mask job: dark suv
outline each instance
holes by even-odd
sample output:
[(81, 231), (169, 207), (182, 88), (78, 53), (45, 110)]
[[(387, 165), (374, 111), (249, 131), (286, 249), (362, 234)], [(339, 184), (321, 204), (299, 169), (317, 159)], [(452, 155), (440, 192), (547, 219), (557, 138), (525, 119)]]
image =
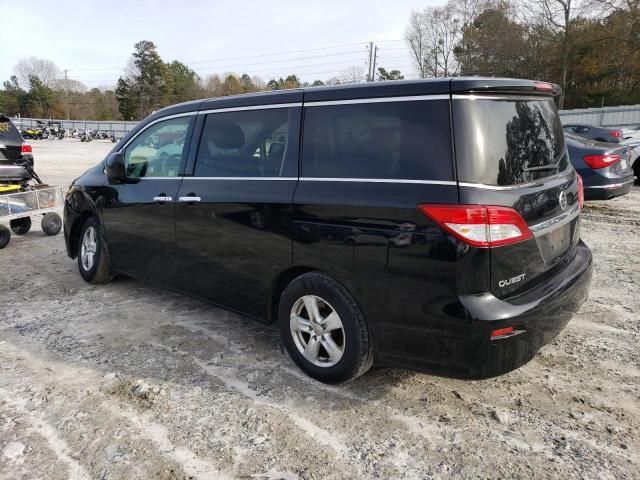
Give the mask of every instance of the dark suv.
[(30, 172), (20, 164), (27, 162), (33, 167), (33, 157), (31, 145), (26, 143), (18, 130), (7, 115), (0, 114), (0, 183), (13, 183), (22, 184), (31, 179)]
[(558, 334), (587, 297), (592, 267), (592, 255), (578, 235), (583, 192), (579, 177), (569, 163), (562, 128), (554, 103), (555, 85), (521, 80), (457, 78), (290, 90), (198, 101), (169, 107), (147, 118), (117, 144), (106, 160), (75, 181), (66, 200), (65, 233), (69, 257), (77, 257), (81, 275), (89, 282), (103, 283), (119, 272), (173, 289), (267, 322), (278, 321), (284, 345), (297, 365), (309, 375), (324, 382), (344, 382), (363, 374), (372, 364), (403, 367), (464, 378), (480, 378), (501, 374), (528, 362), (540, 348)]

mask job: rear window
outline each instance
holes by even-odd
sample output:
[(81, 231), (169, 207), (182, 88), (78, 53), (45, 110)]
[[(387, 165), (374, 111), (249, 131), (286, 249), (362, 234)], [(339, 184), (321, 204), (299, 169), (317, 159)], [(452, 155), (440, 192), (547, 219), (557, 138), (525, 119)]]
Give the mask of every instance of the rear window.
[(5, 118), (6, 119), (0, 119), (0, 139), (19, 141), (21, 140), (20, 134), (16, 128), (11, 121)]
[(504, 186), (521, 184), (539, 180), (566, 170), (569, 164), (565, 146), (563, 129), (553, 99), (501, 99), (479, 98), (468, 99), (458, 98), (453, 101), (453, 118), (458, 175), (460, 181)]
[(331, 178), (415, 179), (420, 180), (451, 180), (453, 176), (449, 127), (448, 100), (412, 101), (348, 104), (324, 106), (307, 106), (305, 110), (302, 173), (304, 177)]

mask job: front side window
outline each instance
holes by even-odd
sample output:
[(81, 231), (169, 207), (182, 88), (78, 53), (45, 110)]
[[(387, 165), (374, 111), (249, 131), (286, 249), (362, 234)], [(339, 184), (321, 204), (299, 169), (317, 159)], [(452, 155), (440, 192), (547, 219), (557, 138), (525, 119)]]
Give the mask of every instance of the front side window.
[(198, 156), (194, 176), (199, 177), (282, 177), (282, 169), (287, 149), (289, 134), (289, 112), (287, 108), (274, 108), (276, 109), (250, 110), (209, 114), (206, 119), (198, 151)]
[(420, 100), (376, 103), (345, 104), (326, 106), (307, 106), (305, 112), (302, 176), (315, 178), (357, 178), (435, 180), (449, 180), (453, 178), (448, 100)]
[(177, 177), (186, 152), (185, 145), (192, 117), (186, 116), (159, 122), (146, 129), (139, 135), (126, 147), (124, 157), (127, 176), (133, 178), (156, 177)]

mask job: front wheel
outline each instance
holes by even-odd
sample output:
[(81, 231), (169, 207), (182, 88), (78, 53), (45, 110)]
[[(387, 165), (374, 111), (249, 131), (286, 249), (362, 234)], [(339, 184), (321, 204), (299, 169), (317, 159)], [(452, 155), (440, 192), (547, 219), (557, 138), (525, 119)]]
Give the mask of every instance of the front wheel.
[(358, 305), (346, 288), (331, 278), (321, 273), (313, 272), (298, 277), (287, 287), (282, 295), (279, 306), (279, 323), (281, 336), (286, 349), (293, 360), (307, 375), (326, 383), (342, 383), (352, 381), (366, 372), (373, 364), (373, 352), (367, 325)]
[(96, 217), (91, 216), (87, 219), (83, 225), (79, 238), (78, 253), (78, 265), (80, 273), (84, 280), (89, 283), (98, 284), (103, 284), (108, 283), (111, 279), (108, 256), (100, 231), (99, 223)]

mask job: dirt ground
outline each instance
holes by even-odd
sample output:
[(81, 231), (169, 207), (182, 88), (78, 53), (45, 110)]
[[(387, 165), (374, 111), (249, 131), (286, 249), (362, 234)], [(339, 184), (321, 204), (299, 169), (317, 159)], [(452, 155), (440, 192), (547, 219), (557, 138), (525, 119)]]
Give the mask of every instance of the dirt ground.
[[(87, 285), (79, 276), (76, 263), (65, 256), (63, 236), (45, 237), (37, 227), (24, 237), (16, 237), (0, 254), (0, 479), (128, 479), (245, 478), (249, 479), (458, 478), (640, 478), (640, 194), (639, 187), (623, 199), (587, 204), (581, 234), (594, 253), (595, 269), (590, 298), (563, 333), (525, 367), (496, 379), (468, 382), (390, 369), (376, 369), (349, 386), (329, 387), (305, 378), (283, 352), (276, 329), (177, 294), (124, 278), (106, 286)], [(51, 183), (67, 183), (111, 149), (111, 143), (69, 141), (33, 142), (39, 174)]]

